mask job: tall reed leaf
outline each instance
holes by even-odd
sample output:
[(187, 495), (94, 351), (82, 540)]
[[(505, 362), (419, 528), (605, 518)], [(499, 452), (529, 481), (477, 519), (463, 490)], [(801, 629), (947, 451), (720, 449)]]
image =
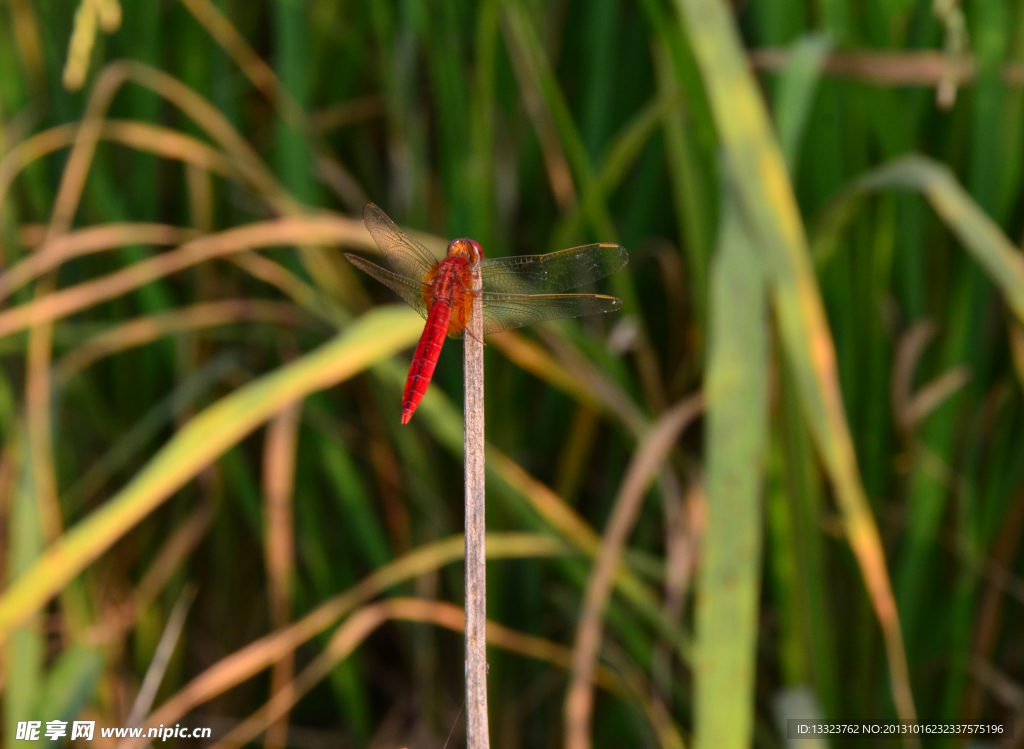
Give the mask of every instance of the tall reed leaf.
[(710, 348), (706, 378), (707, 424), (705, 455), (709, 509), (696, 608), (696, 747), (749, 747), (752, 736), (762, 537), (762, 495), (767, 428), (768, 341), (766, 292), (760, 256), (744, 226), (733, 197), (725, 201), (722, 229), (710, 279)]

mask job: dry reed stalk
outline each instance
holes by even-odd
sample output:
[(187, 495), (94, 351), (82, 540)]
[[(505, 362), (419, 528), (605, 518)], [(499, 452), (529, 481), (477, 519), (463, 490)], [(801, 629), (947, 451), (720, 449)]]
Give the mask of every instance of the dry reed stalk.
[(522, 51), (526, 45), (520, 42), (524, 31), (516, 16), (507, 12), (503, 17), (502, 28), (514, 74), (517, 80), (527, 115), (531, 121), (539, 143), (551, 189), (561, 213), (569, 213), (578, 203), (578, 196), (571, 168), (551, 112), (546, 104), (542, 93), (533, 83), (539, 78), (532, 59)]
[(665, 413), (647, 435), (635, 453), (617, 497), (588, 582), (574, 646), (570, 683), (564, 706), (565, 730), (565, 746), (571, 749), (588, 749), (592, 746), (590, 724), (593, 711), (593, 694), (590, 683), (593, 678), (601, 645), (603, 613), (614, 584), (615, 571), (619, 565), (624, 547), (634, 526), (651, 481), (683, 431), (700, 413), (703, 407), (702, 395), (698, 394), (687, 398)]
[[(134, 149), (158, 155), (164, 158), (177, 160), (210, 170), (229, 178), (243, 178), (230, 159), (212, 147), (197, 139), (164, 126), (132, 120), (104, 120), (100, 134), (101, 138)], [(0, 162), (0, 207), (6, 202), (6, 196), (15, 178), (24, 168), (37, 159), (72, 145), (75, 141), (79, 123), (69, 123), (47, 129), (11, 146)]]
[(214, 208), (213, 185), (210, 171), (189, 163), (184, 163), (189, 207), (190, 222), (195, 229), (204, 233), (208, 233), (214, 231)]
[[(271, 623), (276, 630), (287, 626), (291, 620), (291, 582), (294, 572), (295, 553), (294, 544), (293, 499), (296, 457), (302, 402), (296, 401), (283, 408), (268, 424), (264, 449), (263, 480), (266, 533), (264, 541)], [(271, 677), (271, 695), (291, 689), (294, 677), (294, 651), (274, 664)], [(267, 728), (264, 749), (283, 749), (287, 743), (288, 713), (285, 709)]]
[(354, 98), (327, 107), (311, 115), (313, 125), (317, 132), (321, 134), (350, 125), (383, 116), (384, 112), (384, 107), (381, 97), (375, 93)]
[(44, 242), (34, 231), (19, 232), (23, 246), (32, 247), (35, 251), (0, 275), (0, 301), (4, 300), (25, 284), (40, 277), (73, 259), (133, 244), (154, 245), (181, 245), (199, 236), (194, 230), (162, 224), (135, 223), (118, 223), (96, 226), (61, 234), (49, 241)]
[[(860, 52), (831, 54), (825, 61), (823, 71), (825, 75), (853, 80), (882, 87), (940, 86), (950, 75), (957, 86), (970, 85), (976, 80), (978, 67), (974, 58), (969, 56), (951, 58), (940, 50), (910, 52)], [(756, 69), (771, 72), (781, 72), (789, 64), (790, 51), (782, 48), (759, 48), (749, 51), (750, 64)], [(1011, 62), (1003, 65), (1000, 72), (1003, 82), (1010, 86), (1024, 86), (1024, 66)]]
[[(51, 410), (52, 390), (51, 366), (52, 362), (53, 324), (43, 324), (29, 330), (25, 370), (25, 401), (27, 434), (30, 451), (30, 460), (42, 535), (47, 544), (53, 543), (65, 530), (59, 498), (52, 448), (52, 414)], [(56, 279), (52, 274), (41, 279), (36, 288), (35, 299), (44, 298), (55, 287)]]
[(365, 234), (360, 224), (350, 219), (324, 215), (305, 218), (288, 218), (250, 224), (246, 228), (227, 230), (191, 241), (175, 249), (151, 257), (97, 279), (60, 290), (0, 313), (0, 336), (52, 321), (131, 291), (152, 281), (181, 271), (199, 263), (256, 248), (307, 242), (320, 245), (362, 246)]
[(484, 402), (482, 279), (478, 262), (472, 268), (474, 299), (464, 340), (465, 482), (465, 547), (466, 673), (467, 749), (489, 749), (489, 735), (487, 701), (486, 621), (485, 433)]
[[(255, 252), (250, 252), (228, 256), (227, 261), (237, 266), (251, 276), (278, 289), (302, 309), (334, 327), (340, 328), (351, 321), (352, 314), (338, 305), (312, 285), (306, 283), (279, 263)], [(363, 307), (358, 309), (361, 313), (366, 307)]]
[(84, 342), (67, 353), (54, 367), (54, 380), (61, 384), (103, 358), (150, 343), (172, 334), (238, 323), (266, 323), (282, 327), (297, 327), (309, 324), (314, 318), (292, 303), (241, 298), (199, 303), (185, 307), (180, 307), (171, 312), (134, 318), (127, 322), (115, 326)]
[(275, 72), (252, 48), (224, 13), (208, 0), (182, 0), (182, 3), (193, 17), (227, 53), (253, 85), (287, 116), (289, 124), (300, 131), (305, 115), (300, 106), (280, 83)]
[(171, 612), (149, 667), (125, 723), (131, 726), (137, 725), (145, 718), (159, 689), (181, 635), (189, 611), (196, 595), (196, 587), (190, 583), (183, 590)]

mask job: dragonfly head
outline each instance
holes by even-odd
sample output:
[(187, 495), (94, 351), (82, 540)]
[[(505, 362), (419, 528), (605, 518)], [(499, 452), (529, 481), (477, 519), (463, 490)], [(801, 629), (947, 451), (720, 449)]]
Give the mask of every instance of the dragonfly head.
[(465, 257), (471, 263), (476, 263), (483, 259), (483, 251), (480, 245), (474, 240), (466, 238), (460, 238), (452, 241), (449, 245), (447, 251), (447, 258)]

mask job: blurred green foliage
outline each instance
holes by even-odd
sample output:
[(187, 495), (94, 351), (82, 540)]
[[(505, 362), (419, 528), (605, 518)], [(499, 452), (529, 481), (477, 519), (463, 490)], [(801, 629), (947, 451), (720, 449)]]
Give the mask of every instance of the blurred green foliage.
[[(476, 0), (79, 1), (8, 0), (0, 4), (0, 347), (0, 531), (3, 733), (11, 746), (18, 721), (86, 718), (111, 727), (127, 721), (175, 604), (192, 583), (198, 593), (144, 713), (226, 734), (265, 704), (287, 673), (319, 674), (288, 716), (287, 746), (439, 747), (461, 741), (462, 646), (443, 607), (416, 609), (407, 599), (460, 603), (463, 589), (455, 536), (461, 531), (461, 344), (448, 342), (424, 404), (409, 427), (399, 425), (401, 387), (419, 322), (408, 310), (369, 311), (395, 299), (353, 272), (338, 248), (373, 251), (355, 218), (368, 199), (436, 247), (443, 237), (473, 236), (490, 256), (545, 252), (591, 241), (621, 242), (631, 253), (628, 267), (599, 287), (624, 299), (624, 313), (490, 338), (486, 353), (489, 529), (501, 533), (489, 569), (489, 617), (509, 629), (489, 652), (492, 743), (498, 748), (563, 744), (565, 677), (592, 561), (630, 463), (665, 410), (708, 385), (708, 418), (683, 435), (646, 497), (607, 608), (592, 730), (593, 746), (783, 746), (785, 717), (888, 720), (912, 707), (923, 720), (971, 721), (1024, 716), (1024, 572), (1020, 544), (1024, 527), (1024, 266), (1014, 240), (1024, 229), (1024, 0), (852, 0)], [(238, 653), (259, 653), (259, 667), (189, 703), (182, 688), (201, 673), (225, 674)], [(291, 526), (266, 522), (279, 451), (294, 451), (285, 491)], [(260, 427), (292, 399), (303, 401), (297, 432), (274, 448)], [(288, 618), (311, 624), (278, 652), (270, 600), (288, 590)], [(175, 246), (233, 246), (200, 262)], [(938, 55), (942, 49), (970, 56), (967, 74)], [(285, 554), (286, 582), (267, 573), (272, 555)], [(97, 280), (117, 275), (125, 285), (106, 295)], [(172, 271), (147, 273), (169, 256), (182, 258)], [(377, 611), (381, 626), (352, 635)]]

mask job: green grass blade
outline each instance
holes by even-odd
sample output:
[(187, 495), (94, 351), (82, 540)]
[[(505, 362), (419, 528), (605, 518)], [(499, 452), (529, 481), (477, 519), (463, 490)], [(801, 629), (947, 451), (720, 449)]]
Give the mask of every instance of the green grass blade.
[(789, 66), (778, 81), (775, 100), (775, 121), (783, 154), (791, 176), (797, 173), (800, 146), (810, 115), (825, 61), (831, 47), (827, 35), (816, 34), (805, 37), (794, 44), (790, 52)]
[(599, 208), (620, 185), (665, 117), (682, 104), (678, 96), (656, 98), (639, 111), (619, 132), (609, 146), (599, 170), (595, 176), (592, 188), (585, 193), (581, 204), (568, 214), (554, 230), (552, 246), (563, 248), (580, 244), (586, 217)]
[[(302, 4), (293, 0), (275, 0), (272, 4), (275, 34), (275, 55), (276, 69), (281, 85), (301, 107), (307, 107), (312, 90), (312, 52), (310, 43), (307, 12)], [(275, 136), (276, 142), (278, 171), (282, 182), (292, 195), (300, 201), (312, 205), (316, 202), (317, 190), (311, 145), (305, 133), (297, 132), (292, 125), (282, 120), (278, 120)]]
[(807, 672), (801, 676), (814, 685), (817, 696), (829, 716), (839, 718), (846, 714), (840, 709), (835, 624), (830, 605), (824, 538), (820, 531), (823, 521), (825, 500), (819, 467), (809, 431), (800, 412), (799, 394), (788, 366), (780, 365), (780, 438), (784, 454), (783, 479), (788, 496), (786, 511), (792, 533), (793, 546), (790, 550), (794, 558), (796, 611), (792, 614), (797, 621)]
[[(7, 645), (6, 664), (7, 681), (3, 696), (5, 745), (14, 747), (18, 721), (40, 719), (39, 698), (43, 685), (46, 642), (42, 630), (42, 616), (34, 616), (12, 633)], [(8, 573), (10, 580), (32, 568), (43, 551), (42, 533), (37, 510), (30, 463), (22, 460), (18, 473), (18, 483), (14, 490), (6, 542)], [(27, 452), (27, 440), (19, 439)]]
[(90, 703), (97, 689), (104, 664), (104, 655), (100, 649), (75, 643), (62, 653), (48, 673), (45, 686), (41, 696), (38, 711), (44, 720), (52, 720), (71, 721), (78, 716), (81, 709)]
[[(691, 281), (689, 289), (693, 296), (693, 314), (703, 331), (706, 320), (707, 268), (712, 246), (713, 203), (708, 194), (708, 176), (705, 172), (696, 140), (693, 105), (691, 96), (685, 108), (673, 108), (665, 111), (663, 123), (675, 214)], [(654, 46), (655, 69), (660, 97), (670, 98), (681, 95), (682, 90), (668, 50), (664, 43), (659, 42)]]
[(710, 344), (706, 377), (707, 421), (705, 456), (708, 498), (708, 522), (704, 538), (696, 611), (695, 746), (701, 748), (730, 749), (750, 746), (753, 734), (762, 534), (762, 499), (767, 431), (768, 340), (766, 290), (759, 252), (745, 229), (733, 199), (726, 200), (720, 243), (712, 266), (710, 296)]
[(391, 560), (392, 552), (381, 522), (374, 511), (373, 506), (354, 464), (344, 448), (334, 440), (324, 438), (320, 439), (321, 459), (325, 473), (332, 487), (341, 514), (351, 526), (351, 537), (373, 569), (383, 566)]
[(960, 242), (988, 274), (991, 280), (1001, 291), (1007, 304), (1019, 321), (1024, 321), (1024, 261), (1017, 249), (1000, 228), (982, 209), (959, 183), (955, 176), (946, 166), (926, 157), (914, 155), (897, 159), (861, 177), (853, 186), (851, 190), (834, 208), (841, 213), (844, 209), (843, 203), (856, 199), (857, 194), (892, 189), (913, 190), (923, 195), (938, 215)]

